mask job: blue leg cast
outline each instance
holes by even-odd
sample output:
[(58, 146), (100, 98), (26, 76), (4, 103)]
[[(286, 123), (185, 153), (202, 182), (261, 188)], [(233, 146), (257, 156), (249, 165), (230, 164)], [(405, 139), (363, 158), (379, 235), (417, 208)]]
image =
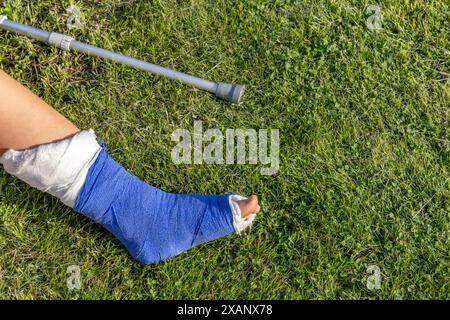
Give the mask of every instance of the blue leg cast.
[(162, 191), (147, 184), (130, 174), (110, 157), (103, 148), (90, 168), (85, 183), (76, 199), (74, 209), (100, 224), (116, 236), (122, 243), (133, 257), (144, 264), (150, 264), (160, 262), (202, 243), (219, 238), (234, 232), (232, 213), (229, 200), (231, 195), (207, 196), (203, 195), (173, 194)]

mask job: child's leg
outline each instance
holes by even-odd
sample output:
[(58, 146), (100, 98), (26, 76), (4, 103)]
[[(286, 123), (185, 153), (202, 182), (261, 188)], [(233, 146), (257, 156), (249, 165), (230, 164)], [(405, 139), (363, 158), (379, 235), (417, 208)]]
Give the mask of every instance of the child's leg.
[(0, 157), (0, 161), (6, 171), (33, 186), (57, 197), (66, 204), (102, 225), (115, 235), (135, 258), (144, 263), (153, 263), (161, 261), (180, 253), (198, 244), (224, 236), (234, 231), (238, 233), (250, 225), (256, 213), (260, 211), (256, 195), (246, 199), (236, 195), (207, 196), (203, 195), (183, 195), (167, 193), (146, 184), (127, 172), (108, 155), (103, 147), (99, 146), (93, 132), (79, 130), (69, 121), (0, 70), (0, 149), (4, 149)]
[(46, 143), (62, 139), (76, 133), (80, 130), (67, 119), (49, 106), (30, 91), (21, 85), (1, 70), (0, 71), (0, 156), (7, 149), (14, 149), (19, 150)]

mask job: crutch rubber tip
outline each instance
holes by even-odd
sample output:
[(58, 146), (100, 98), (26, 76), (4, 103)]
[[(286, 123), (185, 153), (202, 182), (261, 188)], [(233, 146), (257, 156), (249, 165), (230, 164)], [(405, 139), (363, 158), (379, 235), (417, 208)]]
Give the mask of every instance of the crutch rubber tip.
[(216, 92), (216, 97), (230, 102), (235, 104), (239, 104), (241, 99), (241, 97), (244, 91), (244, 85), (232, 84), (222, 83), (218, 83), (218, 84)]

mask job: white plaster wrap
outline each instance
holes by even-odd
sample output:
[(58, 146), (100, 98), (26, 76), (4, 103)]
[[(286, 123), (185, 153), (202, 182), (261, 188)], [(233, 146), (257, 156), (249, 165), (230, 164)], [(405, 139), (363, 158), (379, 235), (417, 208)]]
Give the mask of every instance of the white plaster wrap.
[(87, 131), (82, 131), (71, 137), (60, 141), (20, 151), (9, 149), (0, 158), (0, 162), (6, 171), (33, 187), (57, 197), (66, 205), (73, 208), (76, 198), (84, 183), (89, 169), (97, 157), (101, 148), (96, 139), (96, 136), (92, 130)]
[(240, 209), (238, 204), (237, 201), (244, 200), (248, 198), (238, 195), (232, 195), (230, 198), (230, 205), (232, 210), (233, 216), (233, 225), (236, 233), (240, 235), (244, 230), (251, 226), (253, 222), (256, 217), (256, 214), (251, 214), (245, 219), (242, 218)]

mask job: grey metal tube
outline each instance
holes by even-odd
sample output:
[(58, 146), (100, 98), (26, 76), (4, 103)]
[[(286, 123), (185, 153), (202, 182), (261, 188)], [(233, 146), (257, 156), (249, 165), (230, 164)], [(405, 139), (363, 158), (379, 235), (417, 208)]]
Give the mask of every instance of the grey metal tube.
[(165, 76), (171, 79), (180, 81), (194, 86), (201, 89), (214, 93), (216, 93), (217, 87), (216, 83), (193, 76), (156, 65), (123, 55), (116, 53), (90, 45), (77, 41), (71, 41), (70, 48), (90, 55), (99, 57), (114, 61), (142, 70), (152, 73)]
[(18, 33), (32, 38), (40, 41), (47, 42), (50, 35), (50, 32), (45, 31), (32, 27), (11, 21), (7, 19), (4, 19), (2, 23), (0, 24), (0, 28)]
[(177, 71), (173, 70), (150, 63), (113, 52), (80, 42), (68, 36), (58, 33), (45, 31), (32, 27), (8, 20), (5, 16), (0, 16), (0, 28), (22, 34), (37, 40), (42, 41), (68, 51), (75, 50), (91, 55), (107, 59), (155, 74), (161, 75), (188, 84), (215, 94), (219, 98), (223, 99), (232, 103), (239, 104), (245, 87), (242, 85), (223, 83), (216, 83)]

